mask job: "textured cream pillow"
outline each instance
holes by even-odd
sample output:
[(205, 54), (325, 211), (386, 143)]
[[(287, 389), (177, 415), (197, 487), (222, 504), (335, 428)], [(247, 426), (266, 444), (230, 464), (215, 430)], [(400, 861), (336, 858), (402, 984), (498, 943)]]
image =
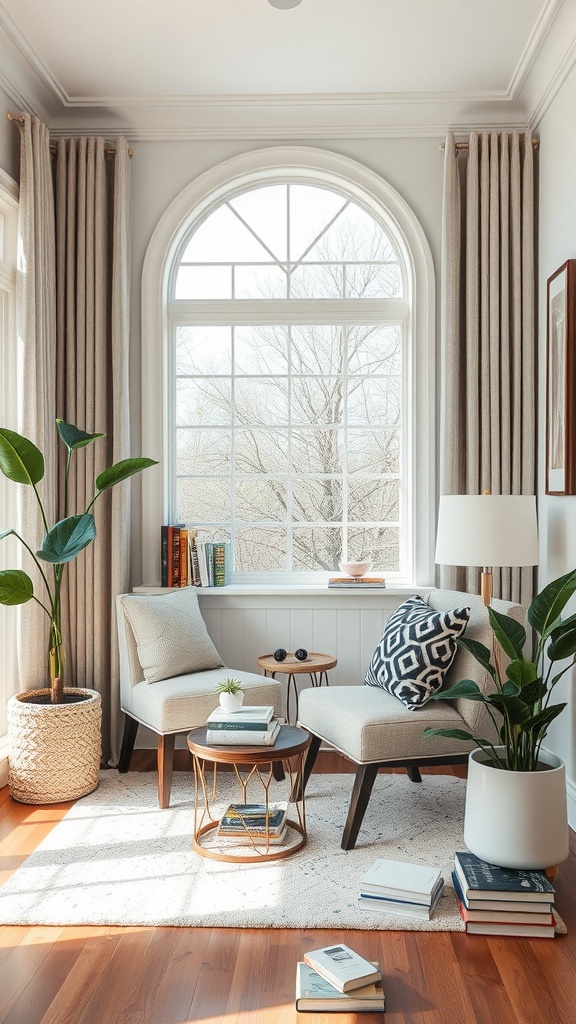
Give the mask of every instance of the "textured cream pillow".
[(223, 663), (209, 636), (198, 605), (197, 594), (193, 588), (176, 589), (169, 594), (156, 596), (132, 595), (122, 597), (122, 605), (133, 632), (137, 647), (139, 659), (146, 681), (151, 683), (182, 674), (221, 667)]

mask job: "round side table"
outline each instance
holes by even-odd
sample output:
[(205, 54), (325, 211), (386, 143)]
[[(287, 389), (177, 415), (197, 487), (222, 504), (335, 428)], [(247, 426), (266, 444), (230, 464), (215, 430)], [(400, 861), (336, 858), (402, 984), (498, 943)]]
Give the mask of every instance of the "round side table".
[(258, 657), (257, 663), (267, 677), (274, 678), (278, 673), (287, 675), (287, 721), (292, 722), (290, 711), (291, 703), (291, 692), (294, 692), (296, 714), (294, 721), (298, 720), (298, 692), (296, 679), (297, 675), (307, 674), (310, 678), (313, 687), (329, 686), (328, 671), (335, 667), (338, 659), (330, 655), (319, 653), (309, 653), (305, 661), (299, 661), (293, 653), (287, 655), (283, 661), (277, 662), (271, 653)]
[[(282, 726), (272, 746), (226, 745), (207, 744), (205, 727), (198, 728), (188, 733), (187, 742), (193, 759), (194, 777), (194, 820), (193, 849), (203, 857), (234, 863), (252, 863), (286, 858), (304, 847), (307, 841), (303, 779), (304, 759), (311, 740), (310, 734), (305, 730), (291, 726)], [(221, 822), (213, 813), (210, 801), (217, 802), (217, 765), (230, 765), (239, 784), (241, 804), (247, 804), (248, 785), (261, 785), (267, 814), (270, 804), (269, 791), (274, 778), (273, 767), (275, 762), (281, 762), (287, 776), (288, 794), (288, 811), (294, 815), (286, 819), (289, 842), (282, 846), (275, 846), (267, 830), (256, 838), (250, 838), (247, 830), (245, 845), (240, 846), (227, 838), (219, 840), (217, 832)], [(212, 765), (215, 770), (210, 795), (206, 777), (206, 767)]]

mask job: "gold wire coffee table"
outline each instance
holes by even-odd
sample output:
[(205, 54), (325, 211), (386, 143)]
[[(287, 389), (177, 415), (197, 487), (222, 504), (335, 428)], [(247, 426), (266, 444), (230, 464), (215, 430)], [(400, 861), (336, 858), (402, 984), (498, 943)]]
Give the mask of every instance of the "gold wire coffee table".
[[(280, 730), (273, 746), (213, 745), (206, 742), (206, 727), (195, 729), (188, 734), (187, 741), (193, 759), (194, 777), (194, 818), (193, 849), (203, 857), (235, 863), (252, 863), (283, 859), (294, 854), (307, 844), (304, 792), (302, 784), (304, 760), (311, 738), (308, 732), (297, 727), (283, 725)], [(230, 765), (240, 786), (240, 803), (247, 803), (248, 784), (261, 786), (267, 814), (270, 803), (270, 790), (274, 777), (274, 764), (282, 764), (286, 776), (285, 783), (288, 787), (288, 811), (294, 815), (287, 817), (287, 844), (282, 846), (272, 845), (273, 836), (266, 831), (256, 838), (247, 833), (242, 845), (216, 835), (221, 820), (214, 815), (213, 806), (217, 801), (218, 765)], [(214, 780), (208, 785), (206, 770), (213, 765)]]

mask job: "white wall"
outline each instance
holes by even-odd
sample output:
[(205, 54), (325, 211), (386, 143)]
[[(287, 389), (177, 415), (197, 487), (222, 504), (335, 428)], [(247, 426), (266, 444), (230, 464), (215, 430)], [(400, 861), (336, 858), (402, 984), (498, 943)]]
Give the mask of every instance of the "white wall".
[[(574, 126), (574, 111), (576, 104), (576, 72), (573, 68), (539, 126), (540, 144), (539, 291), (539, 514), (541, 557), (539, 576), (541, 586), (576, 567), (576, 496), (548, 496), (544, 494), (545, 468), (544, 442), (545, 430), (546, 282), (549, 276), (568, 259), (576, 258), (576, 130)], [(548, 746), (565, 760), (567, 766), (570, 825), (576, 829), (576, 699), (574, 695), (576, 672), (572, 670), (559, 685), (556, 701), (569, 701), (569, 706), (553, 726), (548, 737)], [(576, 600), (571, 609), (576, 612)]]
[(15, 181), (19, 181), (19, 164), (20, 132), (19, 127), (8, 119), (7, 112), (18, 113), (17, 108), (0, 87), (0, 168)]

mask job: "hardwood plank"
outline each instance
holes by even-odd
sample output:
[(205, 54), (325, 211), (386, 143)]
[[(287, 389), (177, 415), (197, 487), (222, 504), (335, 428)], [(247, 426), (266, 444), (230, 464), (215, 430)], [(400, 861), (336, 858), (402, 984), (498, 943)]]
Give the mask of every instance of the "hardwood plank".
[[(115, 1024), (131, 1021), (147, 1024), (186, 1024), (195, 1020), (216, 1024), (334, 1024), (333, 1014), (296, 1014), (294, 1006), (295, 964), (305, 951), (331, 942), (345, 941), (369, 959), (378, 959), (382, 964), (387, 1002), (386, 1024), (552, 1024), (573, 1024), (576, 999), (576, 837), (571, 833), (569, 860), (561, 866), (556, 882), (558, 907), (569, 929), (568, 935), (549, 941), (437, 933), (322, 930), (58, 927), (0, 926), (0, 1024)], [(0, 878), (8, 877), (65, 813), (69, 805), (36, 808), (11, 802), (6, 789), (0, 791)], [(321, 750), (317, 764), (322, 773), (353, 771), (353, 766), (333, 752)], [(135, 751), (133, 761), (153, 771), (156, 751)], [(438, 773), (465, 776), (465, 766), (423, 770), (423, 774)], [(380, 1014), (362, 1015), (362, 1024), (383, 1024)], [(357, 1015), (338, 1015), (339, 1024), (359, 1024)]]

